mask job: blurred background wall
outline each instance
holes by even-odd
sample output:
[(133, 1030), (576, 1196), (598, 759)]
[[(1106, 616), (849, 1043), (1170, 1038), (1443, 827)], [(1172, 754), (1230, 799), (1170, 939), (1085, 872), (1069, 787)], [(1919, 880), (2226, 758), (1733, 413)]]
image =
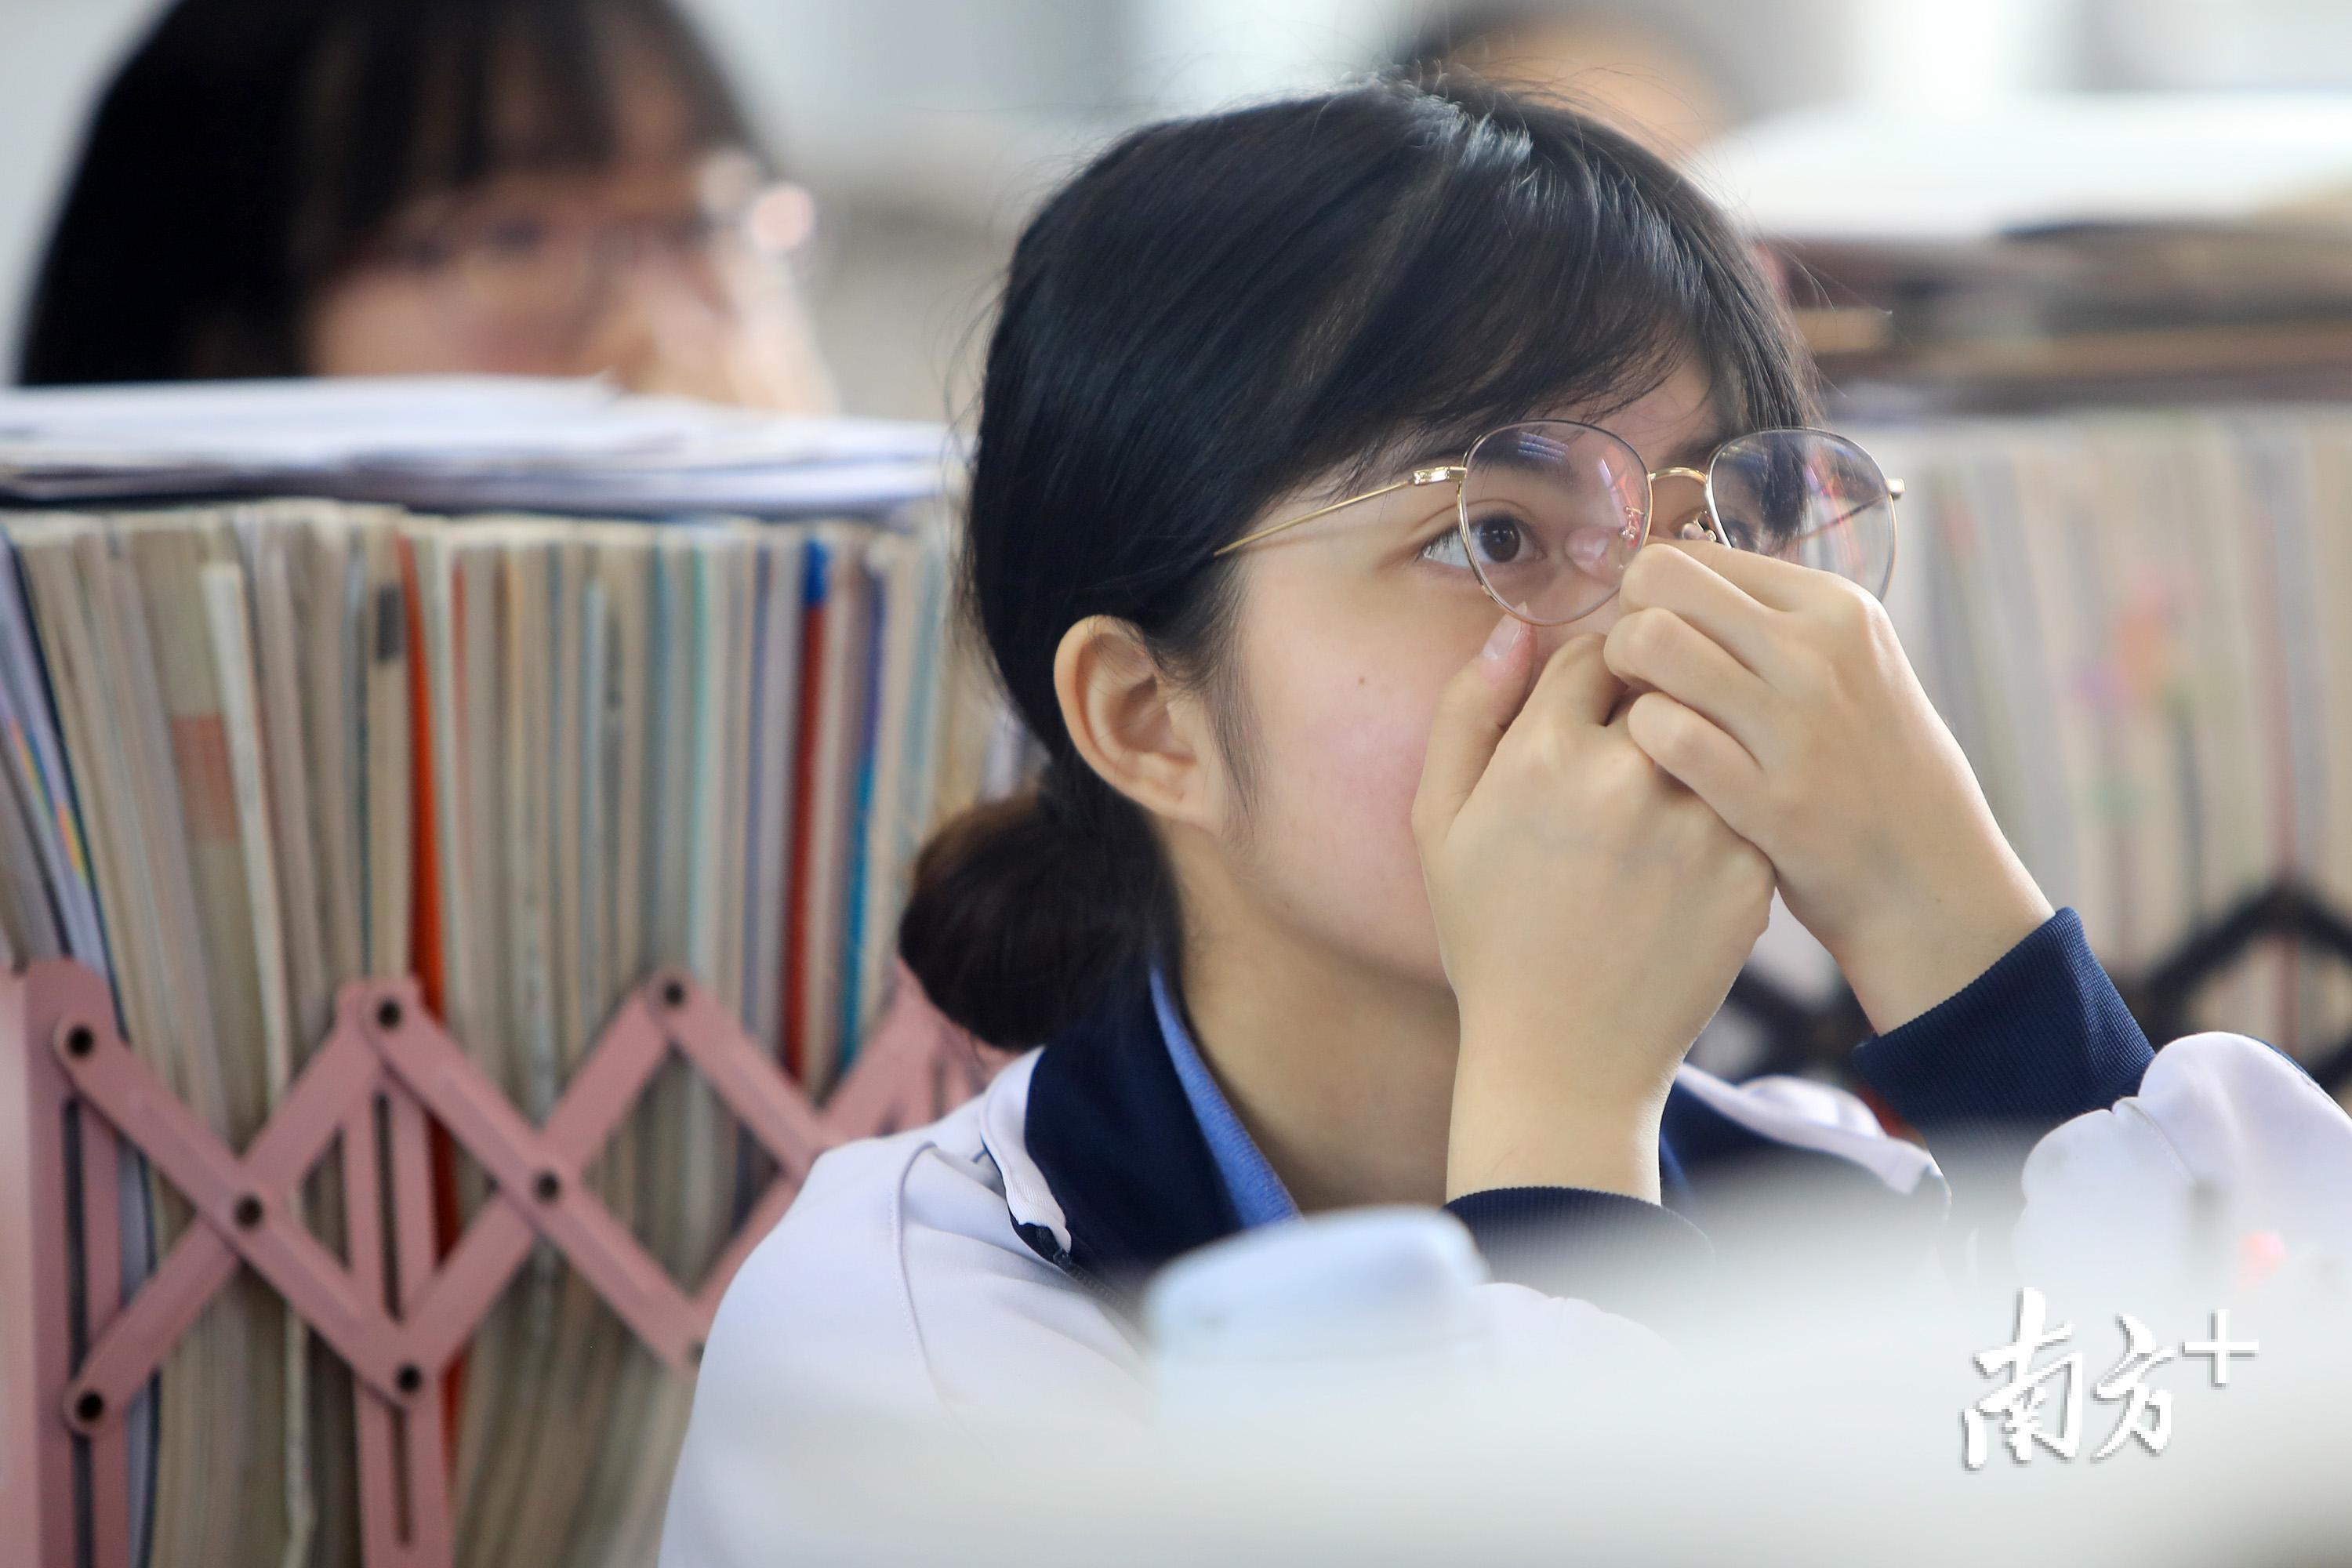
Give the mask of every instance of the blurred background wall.
[[(731, 66), (759, 121), (821, 204), (820, 241), (806, 263), (818, 328), (851, 411), (930, 416), (960, 405), (969, 381), (952, 370), (1019, 219), (1075, 155), (1127, 123), (1323, 81), (1376, 64), (1444, 16), (1441, 7), (1402, 0), (910, 0), (846, 5), (828, 0), (693, 0), (689, 5)], [(2352, 5), (2332, 0), (1599, 0), (1558, 9), (1682, 54), (1730, 124), (1809, 105), (1881, 102), (1913, 113), (2051, 89), (2352, 88)], [(91, 95), (155, 9), (153, 0), (0, 0), (0, 342), (15, 342), (23, 289)], [(1618, 75), (1656, 78), (1654, 51)]]

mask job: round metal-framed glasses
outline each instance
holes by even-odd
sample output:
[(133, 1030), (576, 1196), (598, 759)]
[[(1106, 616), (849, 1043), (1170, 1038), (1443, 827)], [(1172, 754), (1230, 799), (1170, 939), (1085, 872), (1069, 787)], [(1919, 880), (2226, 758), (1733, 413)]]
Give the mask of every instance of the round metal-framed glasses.
[(1810, 427), (1768, 428), (1736, 437), (1717, 446), (1703, 469), (1679, 466), (1650, 471), (1628, 442), (1598, 426), (1560, 419), (1507, 424), (1478, 438), (1459, 462), (1415, 468), (1406, 478), (1257, 531), (1216, 551), (1220, 556), (1333, 511), (1403, 489), (1452, 483), (1456, 488), (1455, 548), (1493, 601), (1511, 615), (1538, 626), (1560, 625), (1593, 613), (1616, 594), (1632, 558), (1652, 538), (1656, 489), (1664, 481), (1689, 489), (1698, 504), (1666, 522), (1672, 537), (1709, 540), (1837, 574), (1883, 598), (1892, 575), (1898, 542), (1895, 502), (1904, 491), (1860, 446), (1845, 437)]

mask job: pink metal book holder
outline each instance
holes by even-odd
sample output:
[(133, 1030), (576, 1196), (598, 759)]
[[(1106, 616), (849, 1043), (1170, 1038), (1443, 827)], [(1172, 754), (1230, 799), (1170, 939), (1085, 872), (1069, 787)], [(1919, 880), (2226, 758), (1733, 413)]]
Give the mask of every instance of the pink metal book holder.
[[(780, 1219), (817, 1153), (839, 1142), (923, 1123), (972, 1095), (1004, 1058), (945, 1024), (902, 967), (890, 1006), (826, 1106), (817, 1110), (722, 1006), (681, 973), (657, 973), (620, 1008), (542, 1128), (523, 1118), (423, 1006), (413, 981), (352, 983), (339, 994), (334, 1026), (242, 1157), (222, 1143), (119, 1037), (108, 983), (80, 964), (51, 960), (0, 980), (0, 1514), (9, 1532), (1, 1558), (29, 1548), (28, 1563), (125, 1568), (130, 1555), (126, 1408), (240, 1264), (257, 1271), (352, 1369), (357, 1420), (362, 1543), (368, 1568), (446, 1568), (454, 1551), (440, 1380), (538, 1240), (552, 1246), (656, 1356), (690, 1373), (726, 1285), (751, 1249)], [(777, 1166), (777, 1173), (698, 1289), (682, 1290), (581, 1178), (671, 1051), (688, 1061)], [(121, 1299), (120, 1141), (136, 1147), (196, 1215), (129, 1301)], [(482, 1167), (496, 1188), (445, 1257), (436, 1247), (429, 1125), (435, 1121)], [(311, 1235), (296, 1206), (303, 1180), (339, 1137), (349, 1267)], [(78, 1149), (67, 1138), (70, 1111), (79, 1111)], [(374, 1105), (386, 1108), (381, 1144)]]

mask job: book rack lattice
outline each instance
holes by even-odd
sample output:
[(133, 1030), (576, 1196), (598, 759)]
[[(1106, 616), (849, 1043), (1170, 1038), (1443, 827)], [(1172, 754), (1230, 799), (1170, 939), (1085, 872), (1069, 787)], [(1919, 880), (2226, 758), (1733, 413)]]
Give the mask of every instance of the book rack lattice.
[[(255, 1269), (352, 1371), (362, 1548), (368, 1568), (447, 1568), (453, 1543), (440, 1380), (537, 1242), (551, 1245), (664, 1363), (690, 1371), (729, 1279), (784, 1211), (818, 1152), (847, 1139), (922, 1124), (976, 1091), (998, 1061), (916, 1005), (910, 976), (835, 1094), (817, 1110), (717, 1001), (680, 973), (656, 973), (618, 1010), (543, 1126), (531, 1126), (422, 1005), (414, 982), (357, 982), (340, 993), (332, 1030), (241, 1156), (220, 1141), (120, 1038), (107, 982), (80, 964), (47, 961), (0, 980), (0, 1513), (32, 1562), (121, 1568), (130, 1561), (126, 1409), (203, 1310), (241, 1266)], [(671, 1052), (685, 1058), (774, 1163), (777, 1172), (704, 1280), (682, 1289), (581, 1178)], [(121, 1290), (121, 1149), (135, 1147), (196, 1215), (127, 1300)], [(432, 1123), (487, 1172), (496, 1189), (446, 1252), (435, 1241)], [(298, 1206), (302, 1183), (338, 1142), (349, 1266), (305, 1226)]]

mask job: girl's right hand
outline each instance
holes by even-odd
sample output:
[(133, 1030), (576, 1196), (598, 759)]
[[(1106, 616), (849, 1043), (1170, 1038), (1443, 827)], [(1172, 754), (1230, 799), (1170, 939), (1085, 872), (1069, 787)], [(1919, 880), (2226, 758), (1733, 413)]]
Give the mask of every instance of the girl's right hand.
[[(1769, 861), (1692, 792), (1656, 767), (1629, 736), (1626, 713), (1611, 715), (1625, 687), (1604, 665), (1600, 636), (1572, 637), (1534, 672), (1534, 628), (1507, 615), (1480, 655), (1454, 677), (1441, 698), (1412, 816), (1445, 973), (1458, 1001), (1460, 1037), (1449, 1144), (1447, 1195), (1509, 1185), (1577, 1185), (1658, 1200), (1657, 1122), (1677, 1067), (1763, 931), (1775, 883)], [(1673, 703), (1650, 691), (1638, 703)]]

